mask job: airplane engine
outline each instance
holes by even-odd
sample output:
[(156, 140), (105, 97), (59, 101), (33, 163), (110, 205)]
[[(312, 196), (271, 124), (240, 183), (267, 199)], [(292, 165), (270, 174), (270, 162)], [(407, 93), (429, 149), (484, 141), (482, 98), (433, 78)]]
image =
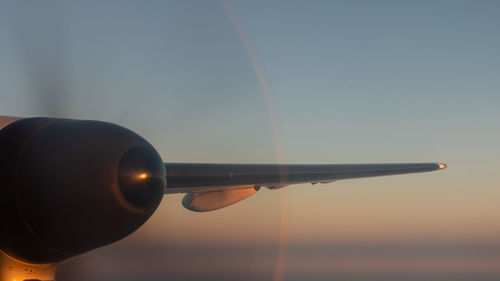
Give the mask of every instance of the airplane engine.
[(125, 128), (105, 122), (47, 118), (27, 118), (11, 123), (0, 131), (0, 217), (2, 221), (0, 232), (0, 249), (11, 256), (28, 262), (39, 263), (51, 263), (58, 262), (76, 255), (111, 243), (123, 238), (145, 223), (157, 208), (165, 192), (166, 182), (166, 174), (163, 161), (154, 148), (140, 136)]

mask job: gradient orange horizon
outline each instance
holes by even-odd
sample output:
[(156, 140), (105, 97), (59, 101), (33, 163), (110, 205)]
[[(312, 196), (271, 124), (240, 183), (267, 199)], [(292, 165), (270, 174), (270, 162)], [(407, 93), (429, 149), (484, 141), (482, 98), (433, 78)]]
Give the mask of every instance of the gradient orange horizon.
[(167, 196), (156, 213), (137, 235), (137, 239), (151, 239), (156, 241), (162, 238), (182, 243), (272, 243), (277, 241), (279, 234), (279, 201), (280, 193), (285, 193), (289, 198), (288, 221), (287, 227), (290, 243), (364, 242), (419, 241), (439, 241), (500, 242), (500, 205), (498, 201), (500, 191), (494, 188), (484, 188), (478, 189), (470, 188), (468, 184), (474, 184), (475, 179), (461, 174), (460, 167), (454, 169), (453, 165), (446, 170), (423, 174), (340, 181), (323, 185), (297, 185), (274, 191), (263, 189), (248, 199), (224, 209), (207, 213), (193, 213), (180, 207), (181, 195)]

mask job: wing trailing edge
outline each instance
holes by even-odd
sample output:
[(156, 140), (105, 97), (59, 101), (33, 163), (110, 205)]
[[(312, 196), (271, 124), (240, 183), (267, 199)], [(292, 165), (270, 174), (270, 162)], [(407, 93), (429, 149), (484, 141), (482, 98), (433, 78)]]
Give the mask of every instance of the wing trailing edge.
[(317, 165), (305, 164), (278, 165), (266, 164), (208, 164), (186, 163), (165, 163), (167, 175), (167, 186), (166, 193), (187, 193), (184, 197), (182, 203), (185, 208), (197, 212), (204, 212), (219, 209), (236, 203), (249, 197), (257, 192), (262, 187), (277, 189), (285, 187), (291, 184), (309, 183), (313, 184), (324, 183), (330, 183), (337, 180), (380, 176), (427, 172), (446, 168), (446, 164), (440, 163), (378, 164), (321, 164)]

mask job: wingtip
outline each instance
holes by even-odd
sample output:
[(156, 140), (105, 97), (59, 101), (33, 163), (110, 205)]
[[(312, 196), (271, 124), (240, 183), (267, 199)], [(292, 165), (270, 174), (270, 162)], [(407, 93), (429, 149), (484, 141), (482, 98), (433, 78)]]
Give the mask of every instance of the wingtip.
[(447, 165), (443, 163), (437, 163), (438, 167), (438, 169), (443, 169), (447, 168)]

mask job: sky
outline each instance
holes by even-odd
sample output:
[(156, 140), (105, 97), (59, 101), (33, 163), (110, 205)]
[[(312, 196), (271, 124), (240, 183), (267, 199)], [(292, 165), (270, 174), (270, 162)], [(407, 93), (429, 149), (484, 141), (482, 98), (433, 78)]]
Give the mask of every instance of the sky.
[[(192, 213), (181, 206), (182, 195), (167, 195), (152, 218), (134, 234), (114, 244), (65, 262), (59, 267), (58, 280), (300, 280), (485, 280), (500, 279), (500, 188), (499, 171), (500, 145), (500, 2), (491, 1), (123, 1), (25, 2), (3, 1), (0, 16), (0, 116), (53, 116), (110, 121), (126, 127), (145, 137), (159, 151), (164, 161), (218, 163), (325, 163), (446, 162), (447, 170), (422, 174), (341, 181), (324, 185), (298, 185), (275, 191), (264, 189), (234, 206), (208, 213)], [(53, 96), (39, 94), (39, 87), (54, 80), (65, 95)]]

